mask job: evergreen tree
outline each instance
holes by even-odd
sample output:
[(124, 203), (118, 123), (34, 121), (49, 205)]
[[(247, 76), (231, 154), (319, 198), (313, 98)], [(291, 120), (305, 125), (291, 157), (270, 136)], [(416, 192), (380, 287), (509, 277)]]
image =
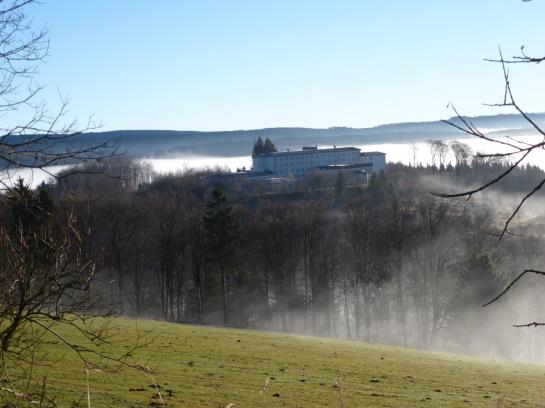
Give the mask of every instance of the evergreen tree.
[(263, 151), (265, 153), (270, 153), (277, 152), (277, 149), (273, 142), (268, 138), (265, 139)]
[(51, 228), (53, 228), (55, 206), (51, 194), (43, 187), (37, 192), (32, 191), (29, 185), (25, 184), (23, 179), (19, 178), (13, 187), (6, 196), (7, 204), (12, 216), (10, 228), (10, 234), (18, 239), (24, 239), (27, 251), (32, 257), (33, 266), (50, 267), (54, 254), (47, 241), (51, 236)]
[(14, 227), (23, 229), (26, 233), (30, 233), (51, 218), (55, 208), (52, 196), (45, 188), (41, 188), (37, 193), (33, 192), (29, 186), (25, 184), (23, 178), (18, 178), (14, 186), (9, 192), (6, 197), (13, 219)]
[(258, 137), (258, 138), (254, 143), (252, 154), (254, 156), (266, 153), (270, 153), (277, 152), (277, 149), (273, 142), (268, 138), (266, 138), (264, 142), (261, 137)]
[(230, 318), (229, 314), (230, 310), (230, 282), (235, 269), (235, 257), (237, 233), (237, 227), (235, 218), (231, 206), (228, 204), (226, 195), (219, 189), (215, 188), (211, 194), (211, 199), (208, 203), (206, 212), (204, 216), (204, 224), (207, 240), (208, 254), (208, 261), (211, 267), (219, 273), (223, 311), (224, 322), (225, 326), (230, 324)]
[(334, 193), (335, 191), (335, 199), (338, 203), (341, 200), (344, 194), (345, 186), (345, 181), (344, 176), (342, 172), (339, 172), (336, 179), (335, 188)]
[(253, 156), (259, 155), (264, 153), (264, 143), (261, 137), (258, 137), (257, 141), (254, 142), (252, 153)]

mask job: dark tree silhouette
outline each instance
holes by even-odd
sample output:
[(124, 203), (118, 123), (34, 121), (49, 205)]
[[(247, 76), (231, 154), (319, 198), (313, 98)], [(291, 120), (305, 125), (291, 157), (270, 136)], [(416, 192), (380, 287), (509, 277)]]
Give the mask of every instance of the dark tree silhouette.
[(252, 155), (253, 156), (255, 156), (264, 153), (264, 143), (261, 137), (258, 137), (253, 146)]
[(223, 318), (226, 325), (230, 323), (230, 287), (233, 277), (236, 246), (236, 221), (231, 206), (228, 204), (226, 194), (217, 188), (212, 191), (210, 200), (207, 206), (207, 210), (204, 216), (204, 227), (207, 235), (208, 255), (208, 259), (212, 267), (219, 271), (222, 305)]
[(254, 144), (252, 152), (252, 156), (269, 153), (273, 153), (277, 151), (277, 149), (273, 142), (268, 138), (266, 138), (264, 142), (261, 137), (258, 137), (258, 138)]
[(267, 137), (264, 143), (264, 153), (273, 153), (277, 151), (277, 149), (273, 142), (268, 138)]

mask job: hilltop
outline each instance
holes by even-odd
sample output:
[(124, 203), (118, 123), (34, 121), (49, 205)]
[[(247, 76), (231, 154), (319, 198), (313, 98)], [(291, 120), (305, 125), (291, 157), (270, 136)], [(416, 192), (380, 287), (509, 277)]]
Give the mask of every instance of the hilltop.
[[(77, 136), (70, 142), (76, 144), (93, 145), (108, 141), (114, 141), (119, 145), (120, 149), (135, 157), (151, 156), (158, 158), (188, 154), (225, 157), (230, 156), (245, 156), (250, 154), (252, 144), (258, 136), (270, 138), (279, 149), (299, 148), (303, 145), (356, 145), (391, 143), (408, 143), (425, 141), (431, 139), (450, 139), (461, 138), (467, 135), (441, 121), (387, 124), (366, 128), (335, 127), (323, 129), (292, 127), (285, 127), (245, 130), (219, 131), (133, 130), (119, 130), (103, 132), (87, 132)], [(528, 134), (532, 130), (527, 122), (518, 115), (509, 114), (505, 115), (470, 117), (463, 117), (479, 128), (493, 136)], [(538, 124), (545, 125), (545, 113), (530, 115)], [(63, 141), (58, 141), (58, 149), (64, 149)], [(461, 119), (451, 118), (448, 120), (459, 124)]]

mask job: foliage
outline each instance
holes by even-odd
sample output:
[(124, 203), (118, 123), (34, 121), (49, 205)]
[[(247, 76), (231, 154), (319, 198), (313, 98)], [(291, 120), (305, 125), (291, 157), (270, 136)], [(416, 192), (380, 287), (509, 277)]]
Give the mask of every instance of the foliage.
[(273, 142), (268, 138), (266, 138), (264, 142), (261, 137), (258, 137), (258, 138), (254, 144), (252, 151), (252, 156), (260, 155), (261, 154), (272, 153), (277, 151), (277, 149)]
[(211, 191), (211, 200), (208, 202), (207, 207), (203, 220), (203, 225), (206, 232), (207, 252), (207, 256), (209, 263), (209, 267), (216, 268), (220, 282), (222, 302), (223, 320), (225, 325), (229, 325), (230, 321), (230, 309), (231, 287), (233, 283), (236, 269), (237, 233), (237, 227), (232, 208), (228, 205), (226, 195), (220, 190), (216, 188)]

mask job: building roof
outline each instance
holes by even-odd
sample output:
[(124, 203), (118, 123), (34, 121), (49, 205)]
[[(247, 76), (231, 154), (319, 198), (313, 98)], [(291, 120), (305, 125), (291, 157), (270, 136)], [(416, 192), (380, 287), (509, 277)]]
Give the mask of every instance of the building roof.
[(309, 149), (293, 151), (277, 152), (260, 154), (253, 157), (269, 157), (288, 156), (301, 155), (314, 154), (318, 154), (331, 152), (348, 151), (356, 151), (360, 152), (360, 149), (353, 147), (335, 147), (337, 148), (314, 149)]
[(372, 151), (370, 152), (362, 152), (361, 155), (364, 156), (369, 156), (382, 155), (386, 155), (385, 153), (377, 151)]
[(322, 170), (335, 170), (354, 169), (369, 168), (373, 166), (372, 163), (354, 163), (352, 164), (338, 164), (332, 165), (318, 166), (317, 169)]

